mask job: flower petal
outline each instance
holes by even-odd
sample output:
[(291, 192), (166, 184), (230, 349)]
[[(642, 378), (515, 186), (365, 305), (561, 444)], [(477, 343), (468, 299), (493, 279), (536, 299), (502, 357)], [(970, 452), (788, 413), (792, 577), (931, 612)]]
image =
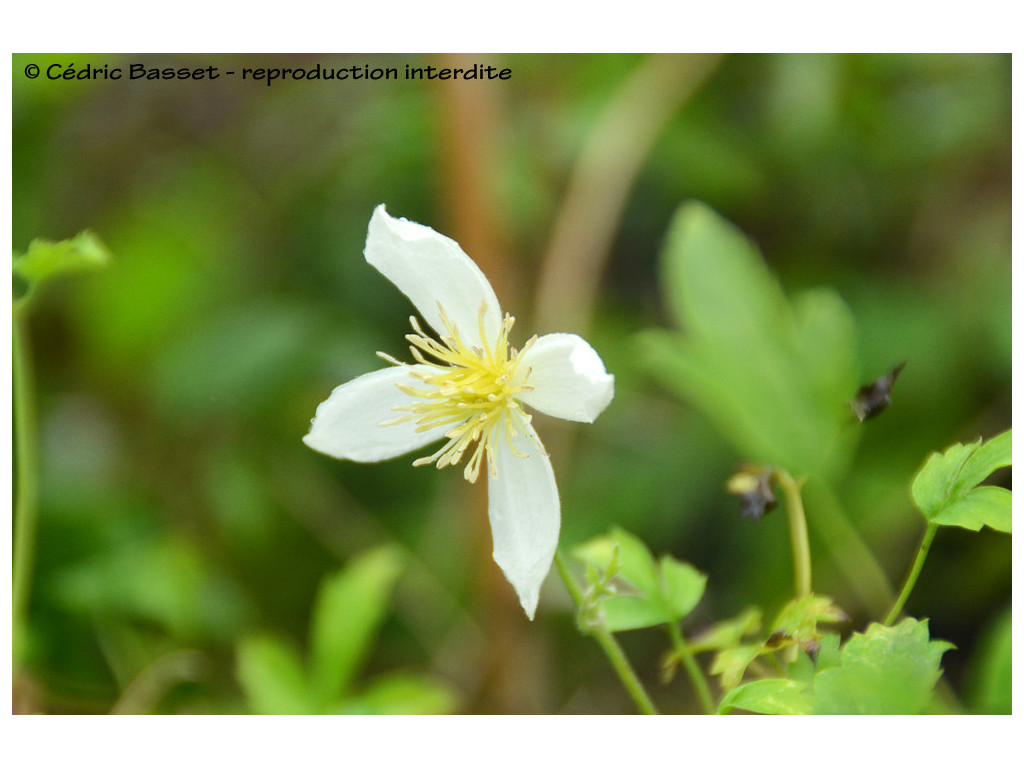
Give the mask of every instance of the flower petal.
[(416, 371), (432, 371), (428, 366), (411, 365), (390, 367), (360, 376), (334, 389), (329, 397), (318, 406), (310, 431), (302, 440), (313, 449), (336, 458), (364, 462), (376, 462), (399, 456), (441, 439), (450, 426), (442, 426), (417, 434), (413, 420), (384, 427), (381, 423), (401, 417), (404, 412), (391, 409), (412, 402), (412, 398), (397, 388), (397, 383), (414, 385), (423, 383), (410, 378), (410, 373)]
[(526, 384), (532, 388), (521, 393), (518, 398), (530, 407), (549, 415), (570, 420), (592, 423), (608, 405), (614, 396), (614, 375), (608, 374), (599, 355), (585, 340), (575, 334), (555, 333), (541, 336), (524, 352), (516, 372), (516, 379), (525, 379)]
[(462, 340), (469, 346), (481, 346), (480, 331), (480, 308), (485, 303), (484, 328), (489, 346), (493, 346), (501, 327), (502, 316), (499, 303), (490, 284), (480, 269), (462, 250), (456, 242), (423, 225), (388, 215), (383, 204), (376, 208), (370, 221), (364, 253), (367, 261), (385, 276), (408, 297), (425, 321), (441, 336), (448, 335), (440, 318), (438, 303), (442, 305), (447, 316), (457, 327)]
[(513, 437), (511, 441), (517, 452), (526, 456), (516, 456), (503, 436), (496, 441), (495, 452), (497, 475), (488, 477), (489, 511), (494, 547), (494, 558), (515, 590), (528, 617), (533, 619), (539, 597), (540, 588), (550, 568), (557, 545), (560, 525), (560, 504), (553, 471), (548, 457), (537, 441), (533, 428), (527, 424), (525, 433)]

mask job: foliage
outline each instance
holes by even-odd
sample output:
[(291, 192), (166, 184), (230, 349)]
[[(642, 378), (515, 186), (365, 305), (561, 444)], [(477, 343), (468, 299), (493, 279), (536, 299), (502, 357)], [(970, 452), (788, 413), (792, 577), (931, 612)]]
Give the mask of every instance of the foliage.
[[(694, 609), (702, 597), (707, 577), (689, 564), (664, 554), (657, 562), (641, 540), (617, 527), (607, 536), (592, 540), (576, 549), (574, 555), (587, 564), (590, 584), (605, 584), (607, 595), (600, 598), (597, 607), (598, 617), (587, 620), (600, 622), (613, 632), (644, 628), (680, 621)], [(606, 576), (598, 571), (603, 567), (611, 578), (613, 588), (608, 589)]]
[(767, 714), (921, 714), (928, 706), (933, 688), (940, 675), (939, 665), (942, 656), (952, 645), (946, 642), (929, 640), (927, 621), (906, 619), (893, 628), (873, 623), (863, 634), (856, 633), (843, 645), (835, 664), (821, 657), (810, 681), (775, 679), (755, 681), (732, 690), (722, 700), (718, 710), (725, 714), (737, 708)]
[(453, 692), (443, 685), (428, 678), (407, 673), (396, 673), (374, 681), (359, 692), (354, 690), (353, 679), (367, 654), (385, 616), (385, 610), (393, 585), (402, 572), (401, 555), (392, 548), (385, 547), (362, 555), (322, 584), (313, 611), (308, 664), (304, 665), (293, 649), (284, 641), (265, 633), (250, 635), (239, 642), (237, 674), (255, 714), (443, 714), (453, 710), (456, 702)]
[(1011, 429), (1003, 433), (984, 442), (980, 439), (967, 445), (957, 443), (942, 453), (933, 453), (915, 478), (912, 487), (913, 500), (929, 522), (940, 525), (958, 526), (977, 532), (986, 525), (996, 531), (1011, 533), (1011, 495), (1008, 489), (995, 486), (979, 486), (995, 470), (1011, 465)]
[(849, 420), (849, 409), (844, 406), (856, 389), (858, 372), (855, 326), (847, 306), (832, 289), (813, 289), (789, 302), (753, 245), (741, 232), (703, 204), (693, 202), (682, 205), (672, 221), (664, 251), (662, 285), (677, 322), (685, 331), (684, 336), (651, 330), (644, 336), (650, 371), (663, 383), (707, 412), (752, 462), (783, 466), (798, 474), (836, 475), (845, 467), (850, 448), (841, 427)]

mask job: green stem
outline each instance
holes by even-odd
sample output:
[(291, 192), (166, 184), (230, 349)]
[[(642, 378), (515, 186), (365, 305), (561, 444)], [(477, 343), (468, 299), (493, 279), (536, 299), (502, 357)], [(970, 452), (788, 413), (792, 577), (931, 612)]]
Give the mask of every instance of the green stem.
[[(604, 626), (592, 627), (585, 631), (592, 635), (604, 651), (617, 675), (636, 705), (641, 714), (659, 714), (657, 710), (620, 646), (612, 634)], [(556, 550), (554, 561), (561, 576), (577, 608), (583, 604), (583, 594), (569, 570), (560, 550)]]
[(775, 475), (785, 497), (785, 505), (789, 522), (791, 545), (793, 555), (794, 567), (795, 593), (798, 598), (811, 594), (811, 560), (806, 519), (801, 494), (801, 483), (796, 482), (786, 471), (777, 469)]
[(689, 646), (683, 637), (678, 625), (673, 621), (667, 625), (674, 648), (684, 667), (699, 698), (705, 714), (715, 714), (716, 708), (707, 682)]
[(919, 546), (916, 557), (906, 578), (900, 593), (883, 622), (885, 626), (890, 626), (901, 613), (906, 602), (917, 581), (939, 526), (935, 523), (929, 523)]
[(16, 663), (20, 655), (20, 644), (25, 632), (35, 550), (35, 542), (38, 519), (38, 446), (30, 344), (24, 319), (15, 311), (13, 318), (13, 382), (15, 457), (17, 477), (17, 496), (14, 519), (12, 594), (12, 623), (14, 642), (14, 656)]

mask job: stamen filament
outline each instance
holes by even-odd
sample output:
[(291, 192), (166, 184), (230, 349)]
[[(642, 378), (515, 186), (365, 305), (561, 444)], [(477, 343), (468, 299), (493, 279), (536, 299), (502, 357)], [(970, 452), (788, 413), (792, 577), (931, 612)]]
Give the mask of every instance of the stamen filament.
[[(485, 326), (487, 306), (482, 302), (478, 315), (478, 330), (481, 346), (470, 346), (461, 338), (458, 328), (438, 303), (439, 315), (444, 332), (438, 334), (440, 340), (427, 336), (415, 316), (409, 317), (413, 333), (405, 335), (412, 357), (421, 368), (409, 371), (410, 378), (419, 381), (419, 385), (395, 383), (399, 390), (410, 397), (414, 402), (392, 408), (405, 413), (380, 425), (389, 426), (415, 420), (417, 433), (455, 424), (445, 435), (447, 442), (431, 456), (415, 459), (413, 466), (435, 464), (439, 468), (458, 464), (472, 446), (463, 473), (466, 480), (475, 483), (484, 460), (488, 463), (492, 476), (497, 477), (495, 462), (495, 442), (502, 438), (516, 457), (527, 456), (513, 446), (512, 437), (527, 433), (531, 418), (523, 409), (516, 396), (533, 388), (527, 384), (529, 370), (524, 377), (516, 375), (522, 356), (538, 338), (532, 336), (520, 350), (510, 346), (508, 337), (515, 321), (509, 314), (505, 315), (493, 345), (487, 338)], [(408, 365), (385, 353), (378, 352), (378, 356), (395, 366)]]

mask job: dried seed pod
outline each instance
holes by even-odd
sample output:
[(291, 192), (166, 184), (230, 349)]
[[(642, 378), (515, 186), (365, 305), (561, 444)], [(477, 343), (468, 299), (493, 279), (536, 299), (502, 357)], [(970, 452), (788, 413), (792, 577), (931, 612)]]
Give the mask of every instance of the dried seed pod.
[(879, 414), (891, 403), (891, 392), (896, 379), (906, 363), (902, 362), (889, 372), (872, 382), (860, 388), (850, 404), (859, 421), (862, 422)]

